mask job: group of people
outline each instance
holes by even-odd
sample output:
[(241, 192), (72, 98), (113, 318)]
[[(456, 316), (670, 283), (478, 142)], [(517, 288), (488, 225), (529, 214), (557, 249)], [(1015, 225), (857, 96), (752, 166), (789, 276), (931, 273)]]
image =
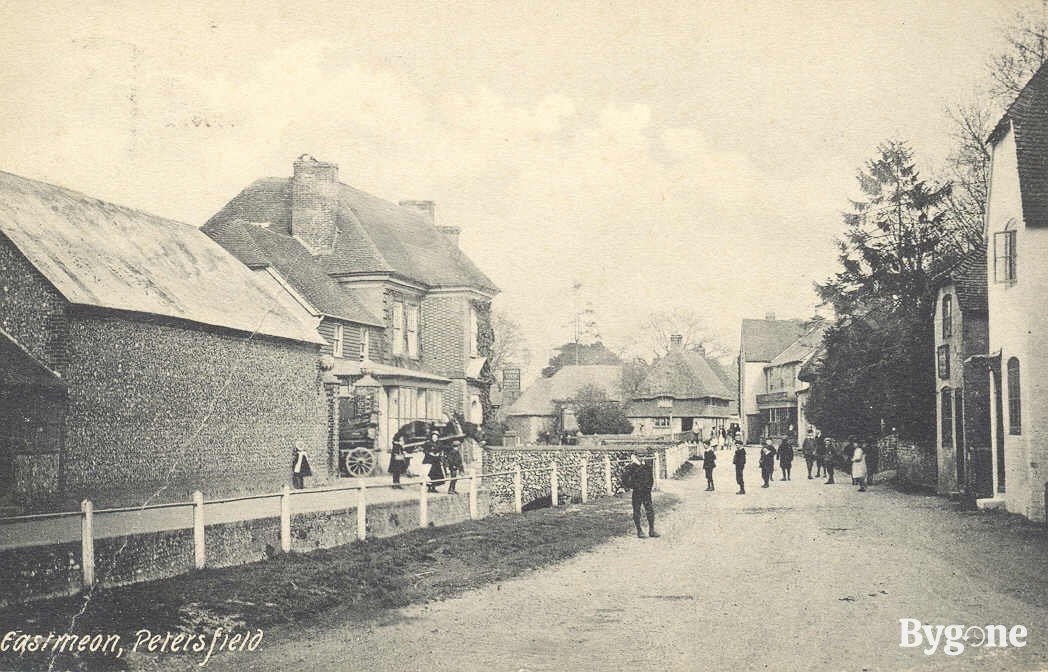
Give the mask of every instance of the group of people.
[[(840, 458), (832, 444), (828, 444), (822, 436), (810, 428), (800, 449), (806, 462), (808, 479), (819, 478), (825, 474), (827, 484), (834, 484), (834, 469)], [(768, 437), (760, 448), (759, 463), (763, 483), (761, 488), (768, 488), (775, 475), (775, 460), (779, 462), (782, 480), (789, 481), (792, 476), (792, 465), (795, 455), (794, 447), (788, 438), (784, 438), (777, 449)], [(866, 455), (861, 445), (851, 439), (845, 447), (846, 454), (850, 454), (851, 468), (851, 477), (861, 493), (866, 491), (868, 473)], [(734, 439), (735, 451), (733, 456), (739, 495), (745, 494), (744, 471), (747, 459), (746, 449), (740, 440)], [(712, 440), (703, 453), (703, 466), (707, 483), (706, 491), (715, 491), (713, 473), (716, 466), (716, 445)]]
[[(441, 445), (439, 432), (433, 431), (424, 445), (422, 463), (429, 465), (427, 488), (429, 492), (438, 492), (437, 488), (447, 482), (449, 494), (457, 494), (456, 485), (458, 475), (463, 472), (464, 466), (461, 451), (461, 441), (455, 440), (449, 444)], [(393, 489), (402, 489), (400, 482), (401, 476), (408, 471), (409, 459), (404, 447), (398, 442), (393, 442), (388, 471), (393, 478)]]

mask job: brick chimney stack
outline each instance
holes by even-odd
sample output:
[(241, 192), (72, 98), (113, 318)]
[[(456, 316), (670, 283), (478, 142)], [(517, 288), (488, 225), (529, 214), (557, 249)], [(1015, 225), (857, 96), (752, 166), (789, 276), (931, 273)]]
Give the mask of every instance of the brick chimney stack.
[(428, 221), (436, 226), (452, 244), (458, 247), (461, 229), (457, 226), (445, 225), (436, 225), (435, 210), (435, 202), (430, 200), (403, 200), (398, 202), (400, 206), (413, 210), (425, 217)]
[(314, 255), (330, 253), (338, 236), (337, 217), (338, 165), (320, 161), (308, 154), (303, 154), (293, 163), (293, 176), (291, 182), (291, 233)]
[(679, 351), (683, 349), (683, 336), (679, 334), (675, 334), (670, 336), (670, 349), (673, 351)]

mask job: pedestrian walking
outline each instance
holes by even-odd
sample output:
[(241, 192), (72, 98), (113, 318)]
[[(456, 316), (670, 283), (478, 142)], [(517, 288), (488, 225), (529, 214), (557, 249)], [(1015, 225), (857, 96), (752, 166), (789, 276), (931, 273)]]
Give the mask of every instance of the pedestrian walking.
[(392, 478), (394, 489), (402, 489), (400, 482), (401, 477), (407, 470), (408, 460), (404, 449), (402, 445), (399, 441), (395, 441), (392, 445), (388, 470)]
[(713, 472), (716, 466), (716, 453), (712, 447), (708, 447), (703, 454), (703, 467), (707, 482), (707, 486), (706, 491), (714, 491), (715, 489), (713, 477)]
[(641, 523), (641, 508), (644, 508), (648, 523), (648, 536), (654, 538), (659, 537), (655, 530), (655, 514), (651, 495), (654, 482), (652, 464), (646, 464), (642, 461), (639, 453), (635, 452), (631, 455), (630, 462), (625, 468), (622, 475), (622, 484), (624, 489), (632, 490), (632, 496), (633, 518), (638, 538), (645, 538)]
[(813, 429), (809, 427), (807, 435), (802, 444), (802, 453), (806, 463), (807, 469), (807, 477), (809, 480), (813, 478), (812, 469), (816, 459), (817, 445)]
[(733, 463), (735, 467), (736, 475), (736, 479), (739, 489), (736, 494), (741, 495), (745, 495), (744, 476), (744, 470), (746, 463), (746, 453), (745, 448), (741, 441), (736, 440), (736, 447), (733, 458)]
[(829, 443), (826, 443), (823, 458), (823, 465), (828, 478), (825, 484), (835, 484), (834, 475), (835, 464), (838, 457), (833, 442)]
[(778, 450), (778, 455), (781, 472), (784, 480), (791, 480), (791, 474), (792, 462), (794, 458), (794, 450), (788, 438), (784, 438)]
[(859, 492), (865, 492), (867, 479), (867, 465), (865, 452), (860, 443), (856, 444), (852, 453), (852, 476), (859, 486)]
[(295, 489), (304, 489), (304, 479), (312, 475), (311, 469), (307, 455), (302, 443), (297, 440), (294, 445), (292, 460), (292, 484)]
[(463, 470), (463, 460), (460, 450), (461, 442), (456, 440), (444, 452), (446, 472), (448, 477), (450, 478), (448, 490), (448, 494), (457, 494), (456, 487), (456, 478)]
[(424, 452), (423, 464), (429, 464), (430, 466), (428, 477), (429, 482), (427, 487), (428, 491), (433, 493), (437, 492), (437, 487), (443, 484), (444, 480), (444, 474), (442, 466), (443, 458), (443, 452), (439, 444), (439, 435), (435, 432), (430, 435), (430, 438), (425, 445)]
[(826, 446), (826, 442), (820, 431), (816, 431), (815, 441), (816, 477), (820, 477), (826, 474), (825, 466)]
[(762, 488), (768, 488), (770, 480), (772, 479), (774, 470), (774, 456), (775, 452), (770, 438), (767, 438), (761, 448), (759, 463), (763, 483)]

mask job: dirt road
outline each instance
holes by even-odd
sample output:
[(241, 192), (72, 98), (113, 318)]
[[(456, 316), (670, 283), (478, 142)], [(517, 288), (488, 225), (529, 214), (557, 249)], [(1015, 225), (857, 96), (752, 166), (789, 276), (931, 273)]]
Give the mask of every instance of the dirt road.
[[(662, 538), (641, 540), (629, 535), (625, 520), (622, 537), (562, 564), (442, 602), (401, 610), (370, 626), (343, 626), (271, 636), (256, 653), (227, 654), (207, 665), (211, 669), (406, 670), (748, 670), (894, 670), (905, 669), (1048, 670), (1048, 546), (1043, 531), (996, 515), (963, 511), (939, 498), (900, 494), (879, 486), (864, 494), (847, 484), (829, 485), (806, 478), (801, 461), (794, 480), (760, 489), (752, 457), (748, 495), (736, 496), (727, 453), (722, 453), (717, 492), (707, 493), (701, 476), (664, 484), (685, 501), (661, 522)], [(1025, 626), (1029, 632), (1025, 648), (993, 649), (969, 646), (961, 655), (924, 654), (922, 648), (900, 648), (900, 620), (905, 617), (932, 624)]]

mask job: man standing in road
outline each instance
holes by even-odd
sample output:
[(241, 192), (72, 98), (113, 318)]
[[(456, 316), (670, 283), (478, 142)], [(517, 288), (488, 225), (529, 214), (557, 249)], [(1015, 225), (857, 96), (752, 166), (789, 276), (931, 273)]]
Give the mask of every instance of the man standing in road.
[(812, 468), (816, 458), (817, 447), (817, 443), (815, 438), (813, 429), (809, 427), (805, 438), (802, 445), (802, 451), (807, 467), (807, 475), (809, 480), (813, 479)]
[(745, 494), (744, 479), (744, 470), (746, 462), (746, 453), (745, 448), (741, 441), (736, 441), (736, 449), (733, 458), (733, 463), (735, 466), (736, 476), (736, 480), (739, 487), (737, 494), (741, 495)]
[(659, 537), (655, 530), (655, 518), (652, 500), (652, 489), (654, 482), (652, 470), (652, 465), (642, 462), (640, 455), (636, 452), (631, 455), (630, 462), (625, 468), (622, 477), (623, 488), (632, 491), (633, 518), (636, 528), (638, 538), (645, 538), (641, 525), (641, 506), (645, 509), (648, 525), (648, 536), (654, 538)]
[(825, 473), (826, 445), (825, 440), (820, 431), (816, 433), (815, 442), (816, 477), (822, 477)]

